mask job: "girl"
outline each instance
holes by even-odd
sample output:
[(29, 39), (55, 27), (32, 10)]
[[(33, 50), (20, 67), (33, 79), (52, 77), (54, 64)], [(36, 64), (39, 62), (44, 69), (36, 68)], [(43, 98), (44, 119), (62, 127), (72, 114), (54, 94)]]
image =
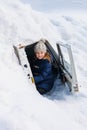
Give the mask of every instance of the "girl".
[(47, 51), (46, 44), (45, 46), (44, 41), (40, 40), (35, 46), (34, 49), (35, 55), (35, 59), (32, 66), (32, 70), (34, 77), (37, 89), (38, 90), (40, 94), (44, 94), (49, 91), (50, 91), (52, 87), (54, 82), (54, 78), (52, 72), (51, 58), (48, 52)]

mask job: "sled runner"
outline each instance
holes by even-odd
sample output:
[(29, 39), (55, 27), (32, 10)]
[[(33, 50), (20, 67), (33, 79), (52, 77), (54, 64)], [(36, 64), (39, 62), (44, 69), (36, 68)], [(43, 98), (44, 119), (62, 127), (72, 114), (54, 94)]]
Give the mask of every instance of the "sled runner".
[[(68, 86), (70, 92), (74, 92), (78, 91), (78, 84), (77, 77), (76, 73), (75, 68), (73, 57), (70, 45), (63, 44), (59, 43), (57, 43), (57, 46), (58, 54), (47, 40), (45, 40), (45, 45), (47, 46), (47, 50), (50, 54), (52, 58), (51, 62), (53, 67), (53, 71), (55, 75), (55, 76), (59, 75), (59, 79), (60, 77), (62, 83)], [(31, 63), (33, 56), (34, 58), (34, 47), (38, 41), (34, 43), (29, 43), (29, 45), (20, 45), (20, 44), (16, 46), (14, 45), (13, 47), (16, 55), (18, 59), (19, 64), (23, 67), (24, 71), (26, 74), (28, 78), (30, 83), (35, 87), (36, 86), (34, 80), (34, 79), (31, 68), (32, 62)]]

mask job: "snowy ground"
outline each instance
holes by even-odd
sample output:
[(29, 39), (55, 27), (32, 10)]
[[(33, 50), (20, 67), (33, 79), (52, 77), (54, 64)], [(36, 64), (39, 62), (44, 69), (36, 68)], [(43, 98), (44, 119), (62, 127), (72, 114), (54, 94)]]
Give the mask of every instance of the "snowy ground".
[[(0, 0), (0, 130), (57, 130), (87, 130), (87, 53), (86, 55), (87, 49), (87, 16), (79, 14), (73, 15), (66, 14), (48, 15), (42, 14), (33, 10), (28, 4), (24, 4), (17, 0), (13, 1), (9, 0)], [(13, 50), (12, 45), (15, 44), (22, 43), (28, 39), (35, 41), (43, 37), (47, 39), (54, 46), (56, 41), (62, 41), (71, 45), (73, 53), (76, 69), (79, 85), (81, 85), (79, 92), (75, 94), (71, 94), (67, 93), (66, 89), (60, 90), (57, 86), (57, 90), (50, 95), (41, 96), (36, 90), (35, 88), (32, 88), (28, 81), (26, 76), (21, 67), (18, 63)], [(49, 15), (49, 21), (47, 18)]]

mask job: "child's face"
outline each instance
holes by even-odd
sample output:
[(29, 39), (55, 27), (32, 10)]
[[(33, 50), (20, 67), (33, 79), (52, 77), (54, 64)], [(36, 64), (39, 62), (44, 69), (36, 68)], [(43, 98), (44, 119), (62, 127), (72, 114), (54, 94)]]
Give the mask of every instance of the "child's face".
[(36, 53), (36, 58), (41, 59), (43, 59), (45, 55), (45, 52), (39, 51), (41, 52), (36, 52), (35, 55)]

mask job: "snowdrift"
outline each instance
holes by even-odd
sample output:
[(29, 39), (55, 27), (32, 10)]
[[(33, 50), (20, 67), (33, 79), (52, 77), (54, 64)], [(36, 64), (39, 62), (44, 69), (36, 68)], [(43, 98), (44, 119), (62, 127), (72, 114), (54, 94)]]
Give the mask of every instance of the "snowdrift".
[[(86, 23), (87, 18), (85, 16), (85, 20), (77, 17), (69, 16), (57, 16), (56, 19), (53, 17), (48, 20), (48, 16), (39, 12), (32, 10), (31, 6), (27, 4), (23, 4), (20, 0), (11, 1), (13, 0), (0, 0), (0, 130), (38, 130), (55, 130), (59, 129), (64, 130), (86, 130), (87, 128), (87, 90), (87, 80), (86, 82), (87, 74), (87, 54), (86, 56), (87, 48), (86, 38), (87, 36), (87, 21)], [(67, 95), (65, 91), (60, 92), (54, 92), (50, 97), (50, 95), (42, 97), (35, 89), (36, 88), (31, 87), (29, 83), (25, 74), (22, 69), (18, 64), (18, 62), (14, 54), (13, 48), (13, 44), (17, 44), (25, 42), (29, 40), (35, 41), (43, 37), (48, 39), (55, 48), (54, 42), (60, 40), (58, 41), (62, 41), (67, 42), (73, 46), (73, 50), (77, 71), (78, 76), (82, 86), (78, 95)]]

